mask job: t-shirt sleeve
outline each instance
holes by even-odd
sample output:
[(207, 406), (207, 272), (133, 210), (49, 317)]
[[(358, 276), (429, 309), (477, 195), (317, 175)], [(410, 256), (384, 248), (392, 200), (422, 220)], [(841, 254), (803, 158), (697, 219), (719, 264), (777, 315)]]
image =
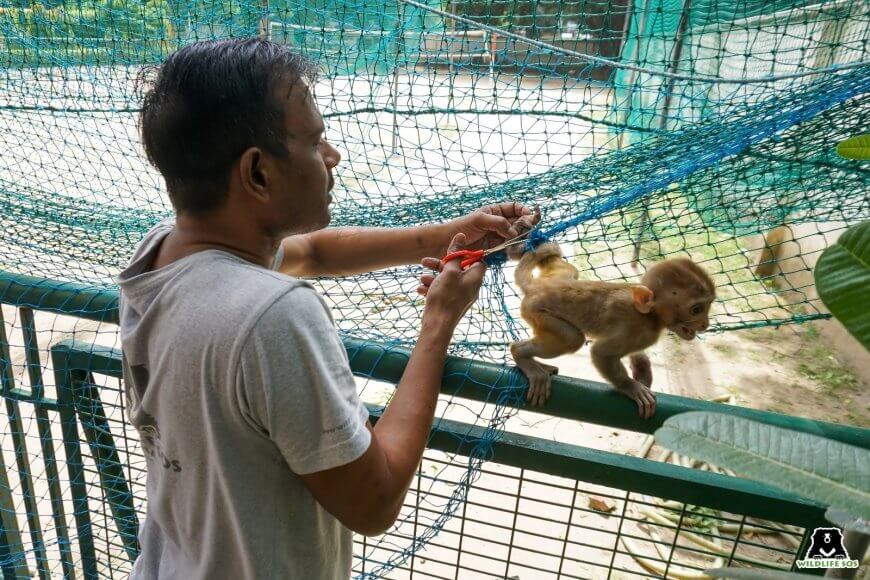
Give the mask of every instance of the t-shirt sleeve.
[(371, 437), (366, 425), (368, 412), (358, 395), (345, 350), (339, 338), (327, 307), (320, 296), (311, 287), (301, 286), (287, 292), (267, 309), (252, 329), (242, 350), (240, 364), (240, 403), (247, 420), (260, 429), (275, 443), (291, 469), (298, 474), (308, 474), (340, 466), (352, 462), (367, 450)]

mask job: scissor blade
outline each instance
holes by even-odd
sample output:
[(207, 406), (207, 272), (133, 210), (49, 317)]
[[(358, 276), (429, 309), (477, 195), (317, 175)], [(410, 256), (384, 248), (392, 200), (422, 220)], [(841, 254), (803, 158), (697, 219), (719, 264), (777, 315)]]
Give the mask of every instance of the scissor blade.
[(525, 238), (528, 236), (528, 232), (527, 232), (491, 248), (485, 250), (485, 255), (489, 255), (503, 250), (510, 246), (526, 242)]

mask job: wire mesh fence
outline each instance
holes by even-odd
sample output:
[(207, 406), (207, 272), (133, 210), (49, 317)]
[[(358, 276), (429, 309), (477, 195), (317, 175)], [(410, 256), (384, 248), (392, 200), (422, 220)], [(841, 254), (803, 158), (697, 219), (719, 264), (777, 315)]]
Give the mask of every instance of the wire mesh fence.
[[(689, 256), (713, 275), (719, 296), (710, 314), (714, 331), (795, 324), (828, 316), (815, 293), (811, 272), (819, 253), (849, 225), (870, 218), (870, 171), (865, 163), (839, 158), (832, 145), (868, 126), (870, 12), (865, 2), (643, 0), (474, 2), (322, 0), (202, 2), (79, 0), (0, 6), (0, 297), (6, 304), (1, 368), (6, 416), (3, 433), (0, 560), (6, 573), (122, 575), (134, 551), (132, 514), (143, 513), (144, 458), (137, 437), (124, 428), (120, 385), (103, 375), (99, 388), (62, 389), (49, 347), (67, 341), (118, 349), (113, 280), (149, 227), (172, 214), (163, 182), (141, 153), (136, 122), (148, 69), (172, 51), (193, 41), (258, 36), (287, 44), (319, 62), (323, 73), (313, 89), (327, 124), (327, 136), (346, 158), (337, 169), (333, 225), (393, 227), (447, 220), (489, 203), (511, 200), (544, 207), (543, 234), (560, 243), (585, 280), (630, 280), (662, 257)], [(486, 556), (497, 562), (495, 575), (690, 575), (731, 545), (735, 556), (768, 558), (747, 542), (790, 541), (741, 515), (766, 516), (763, 490), (721, 491), (732, 483), (720, 473), (699, 474), (706, 496), (670, 466), (663, 475), (653, 465), (572, 459), (593, 472), (563, 473), (545, 452), (520, 454), (528, 464), (505, 464), (504, 427), (522, 396), (523, 380), (505, 366), (484, 367), (453, 361), (437, 425), (462, 416), (467, 425), (452, 434), (432, 435), (446, 447), (426, 455), (435, 469), (430, 481), (422, 471), (409, 509), (387, 537), (361, 542), (355, 567), (361, 576), (490, 574)], [(394, 383), (400, 363), (375, 376), (383, 361), (402, 361), (419, 328), (422, 302), (415, 293), (419, 269), (398, 268), (355, 277), (319, 280), (359, 376)], [(528, 559), (525, 540), (548, 520), (526, 526), (518, 508), (534, 491), (529, 482), (544, 472), (566, 478), (551, 489), (605, 485), (617, 506), (612, 514), (585, 516), (623, 524), (597, 549), (581, 540), (583, 500), (571, 499), (564, 538)], [(507, 344), (525, 335), (509, 267), (491, 267), (480, 299), (458, 331), (451, 353), (504, 364)], [(506, 499), (509, 534), (486, 548), (474, 545), (484, 533), (465, 517), (495, 460), (516, 491)], [(598, 406), (597, 394), (577, 386), (560, 392), (562, 416), (644, 431), (625, 401)], [(667, 525), (642, 514), (643, 494), (719, 511), (700, 519), (678, 507), (676, 542)], [(769, 499), (782, 523), (801, 526), (816, 521), (818, 510), (795, 499)], [(447, 547), (439, 572), (420, 549), (455, 538), (455, 555)], [(91, 354), (74, 384), (86, 384), (102, 355)], [(752, 535), (730, 545), (731, 513)], [(673, 523), (672, 506), (646, 506)], [(386, 394), (390, 389), (362, 379), (361, 389)], [(721, 517), (722, 525), (690, 525)], [(603, 473), (623, 473), (618, 482)]]
[[(723, 474), (715, 468), (689, 469), (693, 463), (671, 464), (564, 444), (515, 433), (503, 433), (486, 447), (487, 428), (442, 417), (436, 423), (427, 449), (396, 526), (385, 537), (355, 539), (354, 574), (360, 578), (703, 578), (702, 570), (722, 565), (790, 569), (808, 528), (823, 521), (823, 509), (799, 498)], [(5, 412), (0, 419), (2, 446), (0, 477), (0, 568), (10, 579), (24, 576), (106, 578), (125, 578), (138, 551), (136, 531), (146, 508), (146, 453), (155, 451), (127, 421), (114, 322), (74, 318), (79, 326), (66, 333), (53, 332), (56, 313), (76, 297), (96, 307), (96, 316), (85, 307), (71, 309), (94, 319), (105, 315), (96, 291), (74, 294), (55, 288), (34, 310), (29, 287), (13, 302), (7, 284), (0, 346)], [(390, 357), (406, 360), (407, 353), (385, 345), (349, 339), (345, 343), (356, 373), (382, 381), (397, 372)], [(462, 384), (484, 377), (465, 359), (451, 359), (445, 373), (445, 392), (486, 400), (488, 388), (462, 392)], [(866, 436), (862, 430), (813, 422), (852, 442)], [(621, 423), (588, 411), (598, 422), (622, 427), (637, 420), (633, 409), (626, 405)], [(383, 407), (372, 404), (369, 409), (375, 422)]]

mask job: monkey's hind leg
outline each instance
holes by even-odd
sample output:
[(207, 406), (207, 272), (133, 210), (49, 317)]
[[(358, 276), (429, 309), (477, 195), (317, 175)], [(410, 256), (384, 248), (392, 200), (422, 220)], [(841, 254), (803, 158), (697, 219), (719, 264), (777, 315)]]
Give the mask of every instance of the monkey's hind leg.
[(540, 407), (550, 398), (551, 376), (557, 373), (559, 368), (536, 361), (533, 357), (552, 358), (579, 350), (585, 342), (585, 336), (580, 330), (564, 321), (549, 315), (539, 313), (528, 318), (534, 333), (532, 339), (517, 341), (511, 345), (511, 353), (517, 365), (529, 380), (529, 388), (527, 399), (531, 406)]

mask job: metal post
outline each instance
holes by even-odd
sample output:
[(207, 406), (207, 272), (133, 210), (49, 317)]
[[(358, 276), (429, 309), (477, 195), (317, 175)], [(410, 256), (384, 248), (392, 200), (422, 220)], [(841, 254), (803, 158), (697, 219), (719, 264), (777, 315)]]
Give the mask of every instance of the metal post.
[[(831, 18), (824, 23), (818, 43), (818, 47), (813, 56), (813, 69), (820, 70), (828, 68), (836, 63), (838, 49), (841, 45), (847, 22), (852, 13), (834, 5), (828, 13)], [(768, 278), (773, 275), (781, 260), (785, 242), (794, 241), (793, 231), (789, 228), (790, 217), (787, 209), (780, 218), (782, 223), (763, 234), (763, 240), (764, 246), (758, 260), (755, 272), (757, 278)], [(783, 207), (787, 208), (794, 203), (793, 196), (787, 191), (776, 197), (777, 208)], [(798, 156), (797, 143), (794, 143), (787, 153), (794, 156)], [(822, 17), (827, 10), (821, 7), (817, 14), (817, 18)]]
[[(620, 48), (620, 55), (622, 54), (629, 35), (634, 8), (634, 4), (633, 0), (628, 0), (626, 7), (626, 14), (623, 26), (623, 30)], [(629, 74), (629, 82), (626, 84), (630, 87), (629, 91), (629, 106), (630, 104), (634, 90), (634, 84), (638, 73), (632, 70)], [(626, 132), (623, 128), (617, 138), (617, 151), (622, 149)], [(638, 41), (635, 45), (634, 53), (630, 62), (637, 63), (639, 60), (640, 42)], [(645, 28), (646, 18), (639, 19), (638, 26), (638, 37), (642, 36)], [(626, 125), (628, 118), (628, 112), (625, 116)], [(645, 8), (645, 3), (641, 9)]]
[(496, 43), (497, 39), (497, 34), (487, 32), (484, 34), (489, 35), (489, 42), (487, 43), (489, 47), (489, 69), (491, 82), (494, 88), (495, 84), (494, 69), (494, 65), (495, 57), (497, 49)]
[(397, 105), (399, 76), (398, 69), (398, 65), (394, 65), (393, 78), (391, 89), (392, 105), (393, 110), (392, 129), (392, 154), (395, 155), (396, 153), (398, 133)]
[(258, 29), (258, 38), (265, 40), (269, 40), (271, 36), (270, 31), (269, 6), (268, 0), (261, 0), (261, 5), (262, 13)]
[(396, 60), (394, 64), (391, 91), (393, 114), (392, 141), (392, 155), (395, 155), (398, 142), (398, 120), (397, 116), (398, 100), (399, 68), (399, 63), (402, 53), (402, 47), (404, 40), (404, 5), (400, 0), (397, 4), (397, 19), (396, 52)]
[[(830, 19), (825, 22), (819, 40), (819, 45), (815, 52), (813, 67), (817, 70), (829, 68), (836, 63), (838, 49), (841, 45), (843, 35), (851, 13), (848, 9), (844, 10), (840, 7), (834, 6), (829, 13)], [(823, 15), (825, 10), (819, 9), (819, 16)]]
[[(685, 0), (679, 24), (672, 56), (669, 63), (668, 72), (672, 74), (676, 71), (681, 55), (684, 37), (691, 5), (691, 0)], [(648, 200), (644, 197), (642, 214), (639, 222), (637, 234), (634, 245), (634, 251), (632, 263), (636, 265), (639, 261), (640, 247), (642, 242), (643, 234), (649, 220)], [(659, 126), (659, 130), (663, 130), (667, 128), (667, 123), (675, 80), (673, 77), (668, 77), (667, 86)]]

